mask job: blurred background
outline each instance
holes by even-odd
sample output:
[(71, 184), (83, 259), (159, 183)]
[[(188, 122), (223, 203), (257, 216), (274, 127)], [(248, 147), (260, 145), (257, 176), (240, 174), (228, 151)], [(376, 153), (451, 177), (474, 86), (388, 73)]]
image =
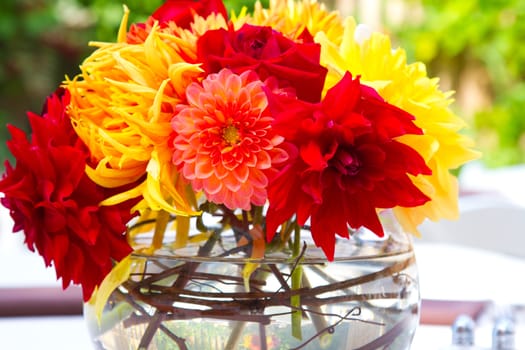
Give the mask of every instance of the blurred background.
[[(456, 91), (455, 111), (468, 121), (470, 128), (466, 131), (475, 138), (479, 149), (483, 151), (483, 164), (491, 168), (525, 163), (525, 117), (522, 116), (525, 92), (525, 46), (521, 44), (522, 34), (525, 30), (525, 1), (517, 0), (368, 0), (325, 0), (328, 8), (337, 9), (344, 15), (354, 15), (358, 20), (391, 35), (395, 44), (406, 49), (410, 61), (421, 61), (426, 63), (430, 76), (440, 76), (442, 89)], [(0, 121), (2, 125), (9, 123), (24, 127), (26, 110), (40, 112), (43, 100), (63, 79), (65, 74), (73, 76), (78, 72), (78, 66), (91, 49), (87, 45), (90, 40), (114, 40), (122, 14), (122, 2), (101, 0), (3, 0), (0, 5)], [(162, 0), (129, 0), (125, 2), (131, 10), (131, 21), (142, 21), (160, 4)], [(8, 156), (5, 146), (7, 130), (4, 126), (0, 130), (0, 157), (2, 165)], [(244, 5), (251, 6), (252, 0), (236, 1), (225, 1), (230, 8), (238, 10)]]

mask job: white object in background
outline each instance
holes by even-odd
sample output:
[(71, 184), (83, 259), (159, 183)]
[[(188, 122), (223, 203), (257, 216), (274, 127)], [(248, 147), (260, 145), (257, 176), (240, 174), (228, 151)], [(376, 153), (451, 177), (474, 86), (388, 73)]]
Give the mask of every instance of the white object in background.
[(53, 268), (46, 268), (43, 258), (36, 252), (31, 252), (24, 243), (24, 232), (12, 233), (13, 223), (8, 210), (0, 204), (0, 288), (46, 287), (57, 287), (61, 288), (61, 282), (57, 281), (55, 272)]
[(525, 207), (518, 206), (513, 202), (495, 193), (463, 195), (459, 200), (460, 214), (459, 219), (455, 221), (443, 220), (436, 222), (426, 222), (421, 225), (420, 229), (422, 236), (421, 241), (459, 244), (474, 248), (478, 248), (525, 258), (525, 236), (524, 232), (525, 222)]
[(445, 347), (439, 350), (482, 350), (482, 348), (475, 346), (475, 323), (471, 317), (467, 315), (460, 315), (455, 321), (452, 326), (452, 345)]
[(515, 324), (513, 320), (509, 317), (506, 317), (496, 320), (493, 330), (492, 337), (492, 350), (515, 350)]
[(511, 203), (525, 208), (525, 165), (520, 165), (491, 169), (487, 168), (479, 161), (469, 163), (463, 167), (459, 176), (460, 188), (464, 191), (469, 192), (492, 193), (498, 194), (508, 199)]
[(95, 348), (90, 339), (84, 319), (80, 316), (64, 316), (62, 317), (42, 317), (30, 318), (26, 317), (18, 318), (0, 318), (0, 328), (1, 348), (8, 350), (28, 350), (32, 349), (45, 350), (92, 350)]
[(515, 257), (495, 252), (449, 243), (425, 242), (414, 239), (414, 247), (419, 273), (421, 297), (425, 299), (481, 301), (491, 300), (498, 305), (525, 304), (525, 300), (523, 275), (525, 270), (525, 259)]
[(470, 346), (474, 345), (475, 324), (473, 320), (470, 316), (466, 315), (460, 315), (455, 321), (452, 327), (452, 344), (460, 346)]

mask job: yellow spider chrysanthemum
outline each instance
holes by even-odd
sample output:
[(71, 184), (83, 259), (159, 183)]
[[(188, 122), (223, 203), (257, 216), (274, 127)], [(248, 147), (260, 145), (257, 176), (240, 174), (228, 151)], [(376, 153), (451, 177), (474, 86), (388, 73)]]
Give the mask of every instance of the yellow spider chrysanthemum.
[(173, 23), (171, 23), (170, 27), (173, 32), (179, 36), (181, 41), (180, 45), (187, 45), (185, 46), (191, 50), (187, 50), (188, 57), (191, 62), (195, 61), (197, 56), (195, 49), (198, 39), (209, 30), (213, 30), (222, 28), (227, 29), (226, 20), (219, 14), (212, 14), (205, 18), (196, 15), (194, 21), (191, 25), (191, 30), (183, 29), (177, 26)]
[(477, 152), (472, 150), (473, 142), (467, 137), (458, 133), (465, 125), (464, 121), (455, 115), (449, 108), (451, 101), (451, 94), (440, 91), (437, 79), (430, 79), (427, 75), (425, 66), (421, 63), (407, 64), (405, 51), (401, 49), (392, 49), (389, 37), (380, 33), (373, 33), (368, 37), (363, 37), (359, 32), (356, 39), (356, 23), (351, 17), (345, 21), (345, 28), (341, 43), (334, 42), (322, 32), (316, 36), (316, 41), (322, 43), (321, 63), (329, 68), (325, 87), (325, 91), (337, 83), (347, 71), (360, 76), (363, 83), (374, 87), (386, 101), (416, 116), (415, 124), (424, 130), (424, 135), (402, 136), (400, 140), (413, 148), (423, 156), (434, 174), (421, 175), (413, 179), (415, 184), (432, 200), (418, 208), (395, 208), (395, 213), (405, 229), (417, 234), (417, 226), (427, 218), (437, 220), (442, 218), (453, 219), (459, 215), (457, 203), (458, 189), (456, 178), (449, 171), (479, 156)]
[(186, 215), (194, 213), (184, 193), (180, 191), (179, 175), (171, 162), (170, 138), (173, 132), (170, 123), (176, 105), (185, 100), (185, 90), (189, 84), (200, 79), (203, 71), (197, 65), (186, 63), (178, 51), (176, 36), (159, 32), (155, 25), (143, 43), (131, 44), (124, 42), (120, 34), (118, 43), (95, 43), (99, 48), (82, 63), (80, 75), (65, 83), (71, 94), (70, 114), (75, 130), (90, 149), (94, 168), (87, 167), (86, 172), (99, 185), (110, 188), (129, 184), (143, 180), (138, 186), (107, 200), (101, 204), (114, 204), (128, 199), (142, 196), (143, 200), (134, 208), (139, 210), (150, 209), (154, 211), (162, 210), (180, 215)]
[(275, 30), (279, 31), (292, 39), (297, 39), (306, 27), (312, 36), (320, 32), (324, 32), (331, 41), (337, 44), (340, 42), (343, 31), (342, 19), (337, 12), (331, 12), (327, 10), (323, 4), (319, 4), (316, 0), (304, 0), (300, 1), (290, 0), (270, 0), (269, 8), (263, 8), (259, 0), (255, 5), (255, 9), (252, 15), (248, 15), (242, 13), (238, 16), (233, 16), (232, 21), (238, 29), (241, 25), (245, 23), (262, 26), (270, 26)]
[[(189, 29), (180, 27), (174, 22), (167, 22), (162, 28), (156, 28), (160, 37), (164, 40), (166, 44), (172, 46), (183, 59), (187, 62), (195, 63), (197, 58), (196, 47), (198, 39), (209, 30), (213, 30), (222, 28), (227, 29), (227, 22), (221, 14), (212, 13), (206, 18), (196, 15)], [(151, 17), (141, 26), (133, 25), (127, 36), (127, 41), (133, 43), (142, 43), (156, 24), (156, 20)]]

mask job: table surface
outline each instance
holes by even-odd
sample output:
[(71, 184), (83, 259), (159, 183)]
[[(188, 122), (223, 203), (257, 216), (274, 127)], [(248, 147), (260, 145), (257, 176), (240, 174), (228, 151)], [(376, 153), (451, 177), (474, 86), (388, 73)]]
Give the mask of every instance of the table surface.
[[(79, 316), (62, 316), (58, 317), (18, 318), (0, 318), (0, 337), (2, 345), (2, 349), (19, 350), (37, 349), (42, 350), (93, 350), (83, 318)], [(412, 350), (438, 350), (443, 349), (451, 342), (451, 332), (449, 327), (424, 325), (417, 328), (412, 346)], [(484, 325), (476, 329), (476, 344), (484, 349), (490, 349), (491, 339), (491, 330), (489, 325)], [(525, 340), (523, 336), (525, 327), (521, 325), (517, 328), (516, 350), (525, 349)]]

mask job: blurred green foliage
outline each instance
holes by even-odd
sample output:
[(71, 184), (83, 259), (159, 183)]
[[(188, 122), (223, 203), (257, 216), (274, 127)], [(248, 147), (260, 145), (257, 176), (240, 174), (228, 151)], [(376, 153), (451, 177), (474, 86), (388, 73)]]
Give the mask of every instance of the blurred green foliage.
[[(111, 41), (115, 40), (123, 12), (124, 2), (131, 11), (130, 22), (142, 22), (157, 8), (162, 4), (163, 0), (130, 0), (118, 1), (96, 0), (1, 0), (0, 6), (0, 171), (3, 167), (4, 161), (10, 157), (4, 141), (9, 138), (5, 124), (9, 123), (27, 129), (26, 111), (40, 112), (46, 96), (53, 92), (66, 75), (73, 76), (78, 73), (78, 66), (92, 50), (88, 45), (88, 41)], [(239, 11), (242, 6), (253, 7), (253, 0), (228, 0), (224, 2), (229, 10)]]
[[(408, 0), (409, 9), (423, 8), (421, 18), (404, 22), (395, 28), (397, 36), (412, 58), (426, 63), (430, 71), (436, 75), (448, 72), (451, 77), (452, 88), (459, 92), (472, 86), (466, 79), (474, 79), (484, 86), (485, 97), (489, 103), (485, 105), (483, 100), (478, 102), (482, 105), (472, 111), (474, 134), (478, 146), (483, 152), (484, 161), (491, 166), (500, 166), (525, 162), (525, 55), (525, 47), (522, 43), (525, 30), (525, 0)], [(479, 67), (475, 75), (467, 77), (464, 73), (474, 67)], [(469, 98), (467, 93), (460, 96), (464, 98)], [(479, 101), (465, 101), (471, 104)], [(482, 79), (488, 79), (485, 85)]]
[[(46, 96), (54, 91), (66, 75), (73, 76), (78, 72), (78, 66), (84, 57), (92, 50), (88, 45), (89, 40), (114, 40), (123, 11), (121, 4), (116, 2), (78, 0), (3, 0), (0, 4), (0, 73), (0, 118), (3, 126), (7, 123), (26, 128), (26, 111), (40, 112)], [(153, 1), (129, 0), (129, 5), (137, 9), (132, 12), (133, 19), (143, 19), (160, 4), (160, 0)], [(0, 158), (2, 161), (9, 157), (4, 140), (8, 138), (6, 127), (0, 127)]]

